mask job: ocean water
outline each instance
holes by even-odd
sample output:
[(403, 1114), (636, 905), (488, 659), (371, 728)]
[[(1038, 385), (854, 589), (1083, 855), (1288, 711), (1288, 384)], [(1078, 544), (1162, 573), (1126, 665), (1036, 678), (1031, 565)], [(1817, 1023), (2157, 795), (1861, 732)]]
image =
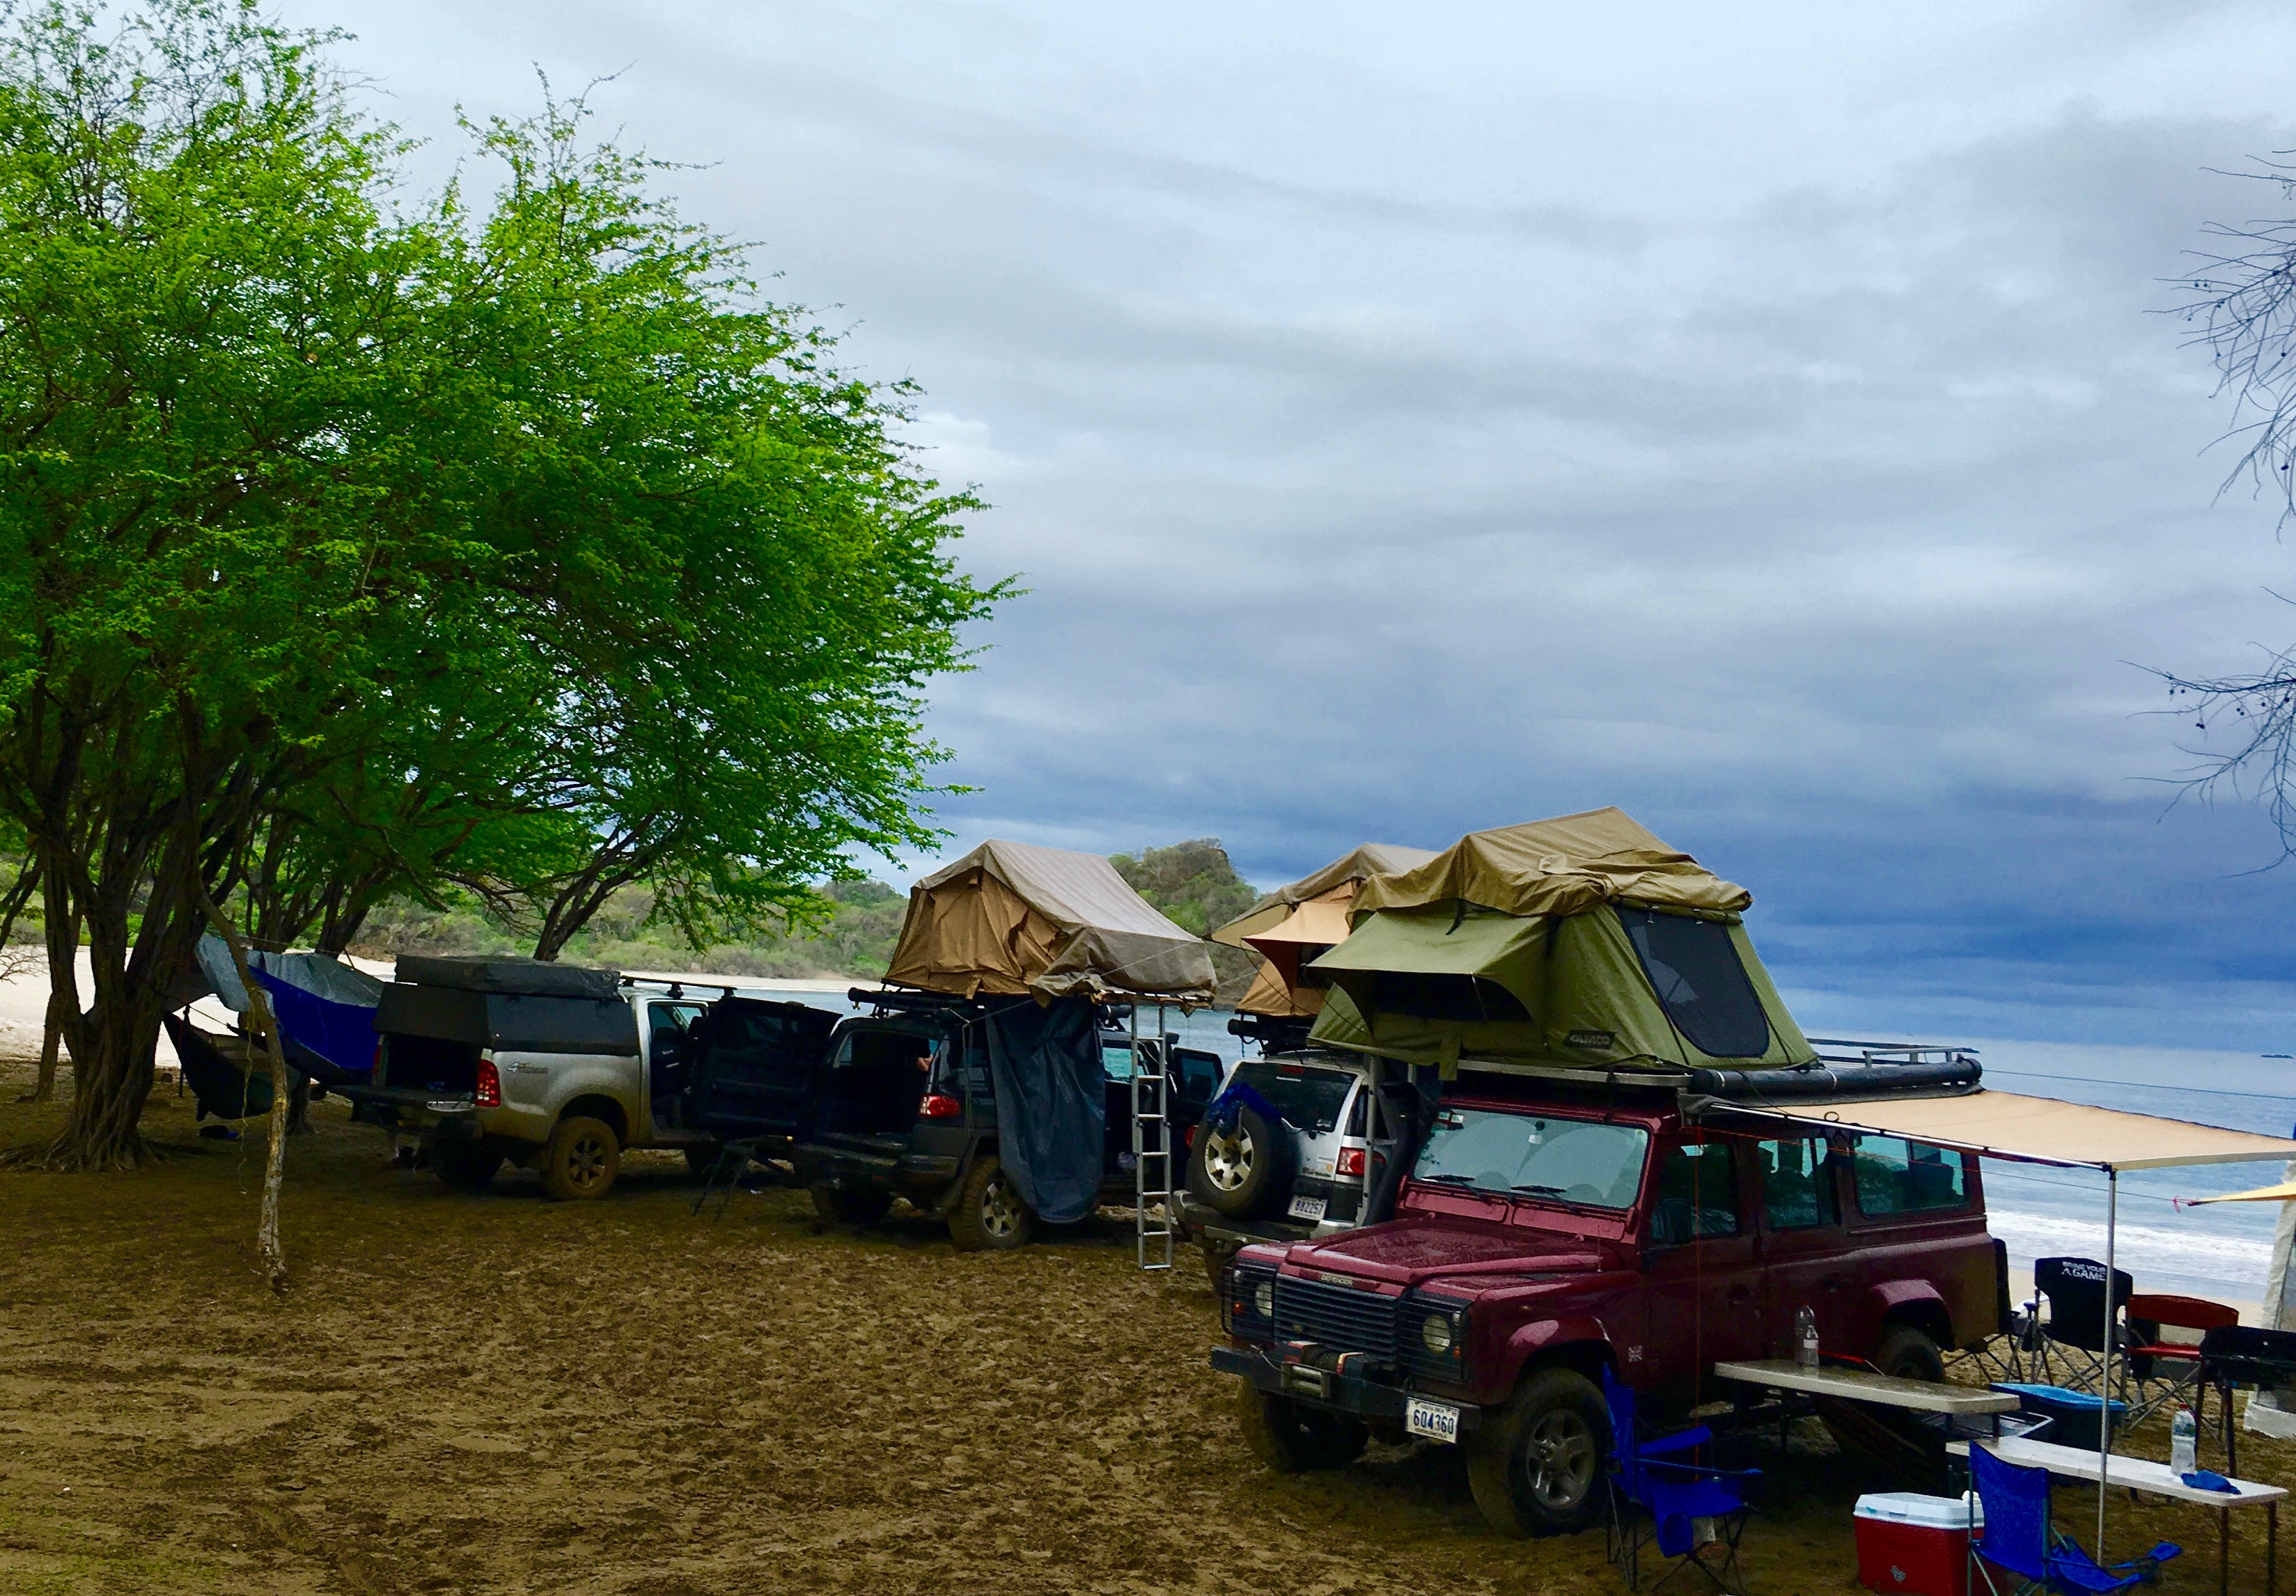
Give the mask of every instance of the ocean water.
[[(1974, 1041), (1988, 1084), (2003, 1090), (2279, 1136), (2296, 1134), (2296, 1061), (2224, 1052), (2023, 1042)], [(2277, 1183), (2283, 1166), (2266, 1162), (2130, 1173), (2120, 1176), (2115, 1260), (2135, 1277), (2138, 1289), (2251, 1303), (2261, 1298), (2281, 1204), (2266, 1202), (2185, 1207), (2177, 1201)], [(2106, 1182), (2102, 1174), (2011, 1164), (1989, 1160), (1983, 1172), (1991, 1232), (2005, 1242), (2013, 1265), (2029, 1266), (2037, 1257), (2068, 1255), (2103, 1257)], [(1176, 1007), (1162, 1011), (1162, 1028), (1229, 1060), (1241, 1057), (1243, 1046), (1226, 1029), (1230, 1012), (1207, 1010), (1184, 1016)], [(841, 994), (752, 988), (824, 1009), (852, 1012)], [(1142, 1010), (1142, 1030), (1155, 1030), (1153, 1010)]]

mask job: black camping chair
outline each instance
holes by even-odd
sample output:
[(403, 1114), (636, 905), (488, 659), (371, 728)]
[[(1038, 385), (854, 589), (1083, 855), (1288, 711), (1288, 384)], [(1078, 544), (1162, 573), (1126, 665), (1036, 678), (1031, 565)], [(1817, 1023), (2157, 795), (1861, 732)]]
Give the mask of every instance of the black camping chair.
[[(2069, 1389), (2110, 1395), (2102, 1390), (2106, 1347), (2105, 1265), (2096, 1260), (2076, 1257), (2054, 1257), (2037, 1260), (2034, 1271), (2037, 1292), (2048, 1302), (2048, 1314), (2041, 1331), (2036, 1356), (2050, 1382)], [(2112, 1270), (2112, 1349), (2118, 1355), (2128, 1344), (2121, 1318), (2135, 1283), (2128, 1272)], [(2122, 1381), (2127, 1378), (2125, 1361), (2115, 1371)]]
[(2217, 1389), (2221, 1395), (2228, 1474), (2237, 1477), (2236, 1434), (2238, 1427), (2232, 1418), (2231, 1394), (2234, 1388), (2266, 1389), (2296, 1385), (2296, 1332), (2233, 1324), (2206, 1330), (2199, 1345), (2199, 1383)]

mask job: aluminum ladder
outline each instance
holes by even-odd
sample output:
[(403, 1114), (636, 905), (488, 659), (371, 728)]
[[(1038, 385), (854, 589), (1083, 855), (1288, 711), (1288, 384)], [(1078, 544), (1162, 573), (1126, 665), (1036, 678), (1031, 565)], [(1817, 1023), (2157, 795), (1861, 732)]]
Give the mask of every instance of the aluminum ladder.
[(1144, 1272), (1173, 1267), (1176, 1230), (1172, 1171), (1172, 1128), (1168, 1113), (1170, 1081), (1163, 1006), (1158, 1005), (1155, 1037), (1143, 1038), (1140, 1028), (1140, 1004), (1135, 1002), (1131, 1019), (1131, 1059), (1132, 1152), (1134, 1160), (1136, 1250), (1138, 1265)]

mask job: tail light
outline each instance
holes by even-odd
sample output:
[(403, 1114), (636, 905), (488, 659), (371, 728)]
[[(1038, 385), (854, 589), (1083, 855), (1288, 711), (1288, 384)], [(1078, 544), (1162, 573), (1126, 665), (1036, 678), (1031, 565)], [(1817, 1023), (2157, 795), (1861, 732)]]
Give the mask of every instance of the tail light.
[(1193, 1125), (1188, 1126), (1185, 1133), (1185, 1144), (1189, 1150), (1193, 1150), (1196, 1138), (1198, 1126)]
[(1362, 1176), (1366, 1167), (1365, 1150), (1359, 1147), (1345, 1147), (1339, 1151), (1335, 1166), (1336, 1174), (1342, 1176)]
[(503, 1105), (499, 1077), (496, 1064), (491, 1058), (482, 1056), (478, 1063), (475, 1079), (474, 1105), (480, 1108), (498, 1108)]
[(958, 1118), (964, 1110), (961, 1100), (954, 1095), (935, 1093), (926, 1094), (921, 1101), (918, 1112), (922, 1117), (931, 1119)]

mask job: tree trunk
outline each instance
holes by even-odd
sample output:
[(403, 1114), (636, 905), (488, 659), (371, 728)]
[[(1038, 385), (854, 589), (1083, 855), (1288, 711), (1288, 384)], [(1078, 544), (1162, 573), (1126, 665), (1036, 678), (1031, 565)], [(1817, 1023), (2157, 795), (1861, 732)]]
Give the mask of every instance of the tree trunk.
[(62, 1006), (66, 1000), (62, 989), (52, 980), (52, 992), (45, 1012), (43, 1045), (35, 1087), (24, 1101), (45, 1103), (53, 1099), (62, 1038)]
[(291, 1085), (283, 1049), (265, 988), (253, 977), (245, 940), (202, 889), (202, 907), (208, 918), (229, 946), (236, 972), (248, 995), (248, 1019), (269, 1060), (272, 1097), (267, 1125), (268, 1146), (258, 1233), (258, 1249), (268, 1283), (275, 1292), (283, 1292), (289, 1284), (279, 1225), (286, 1141), (289, 1133)]

